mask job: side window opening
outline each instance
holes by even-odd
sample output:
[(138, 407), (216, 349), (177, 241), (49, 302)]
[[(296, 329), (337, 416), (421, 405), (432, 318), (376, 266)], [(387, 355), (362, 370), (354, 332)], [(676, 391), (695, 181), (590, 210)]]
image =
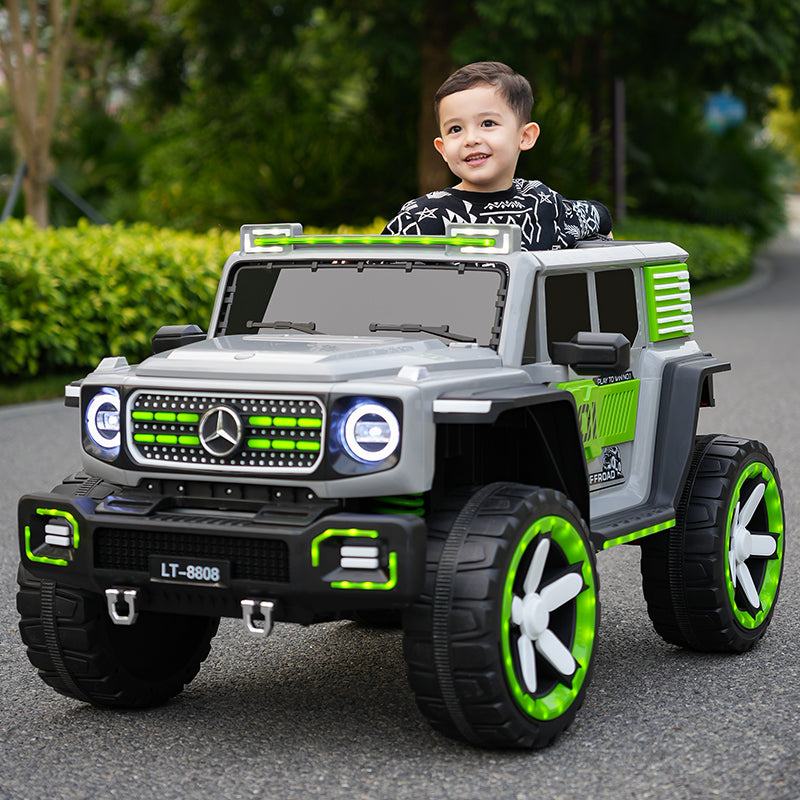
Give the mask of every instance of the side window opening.
[(587, 277), (586, 273), (569, 273), (549, 276), (545, 278), (545, 306), (548, 352), (552, 358), (552, 342), (569, 342), (579, 331), (591, 331), (591, 321)]
[(635, 341), (639, 327), (633, 271), (625, 268), (617, 268), (610, 270), (596, 271), (595, 282), (599, 320), (599, 328), (600, 332), (619, 333), (624, 334), (631, 344)]

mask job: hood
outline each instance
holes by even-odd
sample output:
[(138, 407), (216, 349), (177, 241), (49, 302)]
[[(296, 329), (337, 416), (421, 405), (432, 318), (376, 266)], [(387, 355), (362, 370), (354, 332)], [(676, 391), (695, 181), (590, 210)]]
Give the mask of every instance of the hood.
[(152, 356), (136, 367), (136, 376), (207, 379), (323, 381), (327, 382), (394, 375), (404, 367), (424, 367), (430, 372), (447, 370), (495, 368), (502, 365), (499, 356), (491, 348), (447, 344), (438, 339), (413, 339), (397, 337), (345, 337), (291, 333), (281, 334), (265, 334), (231, 336), (205, 340)]

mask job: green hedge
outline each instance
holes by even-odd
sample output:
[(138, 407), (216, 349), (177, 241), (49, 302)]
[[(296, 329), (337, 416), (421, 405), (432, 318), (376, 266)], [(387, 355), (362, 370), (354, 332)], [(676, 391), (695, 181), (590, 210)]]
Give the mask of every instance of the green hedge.
[(94, 367), (106, 355), (125, 355), (132, 363), (149, 354), (151, 336), (161, 324), (196, 322), (204, 326), (210, 317), (218, 278), (226, 256), (238, 246), (238, 236), (228, 233), (186, 234), (144, 225), (101, 227), (81, 223), (75, 228), (39, 229), (31, 221), (8, 220), (0, 226), (0, 377), (27, 376)]
[[(226, 257), (239, 246), (237, 232), (180, 233), (147, 225), (99, 227), (81, 223), (77, 227), (41, 230), (29, 221), (10, 220), (0, 226), (0, 377), (15, 378), (91, 369), (106, 355), (125, 355), (132, 364), (149, 354), (151, 336), (160, 325), (195, 322), (205, 327), (210, 317), (218, 278)], [(749, 268), (752, 253), (749, 237), (735, 230), (660, 221), (633, 220), (615, 229), (615, 238), (631, 240), (671, 240), (690, 252), (689, 267), (695, 284), (743, 275)], [(339, 227), (338, 233), (380, 232), (385, 222), (377, 220), (366, 229)]]
[(749, 273), (753, 256), (753, 241), (749, 235), (733, 227), (720, 227), (660, 220), (632, 219), (614, 228), (615, 239), (639, 241), (671, 241), (689, 252), (688, 266), (693, 286), (702, 288), (703, 284), (739, 278)]

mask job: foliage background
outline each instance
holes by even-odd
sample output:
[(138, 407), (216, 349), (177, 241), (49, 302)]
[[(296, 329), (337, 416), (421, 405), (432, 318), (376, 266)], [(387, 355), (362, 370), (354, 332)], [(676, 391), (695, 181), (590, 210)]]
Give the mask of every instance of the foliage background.
[[(762, 134), (765, 116), (778, 102), (775, 84), (785, 87), (789, 113), (800, 92), (800, 0), (574, 0), (570, 3), (542, 0), (227, 0), (83, 0), (54, 156), (60, 177), (111, 221), (139, 222), (197, 231), (236, 227), (244, 221), (295, 220), (319, 226), (358, 225), (393, 214), (404, 201), (420, 192), (425, 177), (421, 166), (435, 132), (426, 120), (433, 87), (454, 67), (478, 59), (502, 59), (530, 78), (536, 97), (534, 116), (543, 128), (538, 145), (520, 161), (519, 175), (539, 178), (568, 197), (592, 197), (617, 206), (612, 187), (613, 81), (623, 79), (627, 96), (627, 207), (636, 215), (735, 225), (763, 239), (782, 224), (781, 195), (792, 178), (787, 156), (793, 150)], [(708, 131), (701, 108), (710, 94), (725, 89), (742, 98), (748, 110), (746, 123), (719, 136)], [(7, 188), (16, 167), (7, 99), (0, 87), (0, 170)], [(54, 194), (52, 224), (74, 225), (80, 213)], [(438, 186), (450, 179), (440, 165)]]

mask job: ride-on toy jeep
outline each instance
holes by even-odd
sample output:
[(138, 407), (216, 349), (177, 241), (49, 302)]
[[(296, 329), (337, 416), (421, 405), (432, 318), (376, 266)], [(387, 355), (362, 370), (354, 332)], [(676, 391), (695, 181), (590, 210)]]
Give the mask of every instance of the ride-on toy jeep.
[(775, 608), (784, 551), (783, 504), (778, 474), (768, 450), (758, 442), (724, 435), (696, 436), (698, 408), (714, 405), (713, 376), (730, 366), (702, 351), (694, 341), (686, 253), (671, 243), (599, 243), (562, 251), (522, 252), (517, 227), (452, 225), (442, 237), (303, 237), (300, 225), (247, 225), (224, 267), (207, 335), (196, 326), (165, 326), (153, 337), (154, 355), (137, 366), (109, 357), (67, 394), (67, 404), (80, 407), (83, 471), (48, 493), (24, 496), (19, 505), (21, 632), (31, 661), (48, 684), (61, 693), (101, 706), (138, 707), (164, 703), (196, 675), (221, 617), (242, 617), (246, 631), (266, 638), (274, 621), (307, 623), (347, 618), (381, 624), (402, 618), (405, 657), (419, 708), (437, 730), (482, 746), (543, 747), (567, 727), (583, 700), (594, 666), (600, 615), (595, 554), (617, 544), (641, 545), (644, 593), (655, 628), (667, 642), (704, 651), (746, 651), (764, 634)]

